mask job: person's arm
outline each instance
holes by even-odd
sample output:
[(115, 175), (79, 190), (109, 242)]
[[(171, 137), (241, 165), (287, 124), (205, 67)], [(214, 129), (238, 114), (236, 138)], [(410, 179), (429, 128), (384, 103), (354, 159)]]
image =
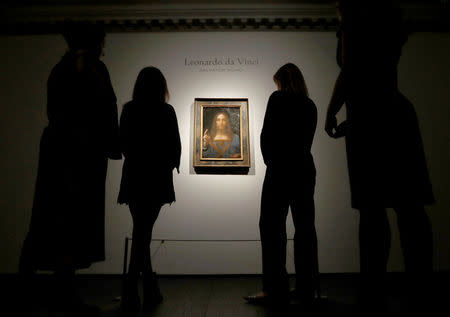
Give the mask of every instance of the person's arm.
[(109, 73), (105, 65), (101, 61), (100, 63), (101, 71), (105, 81), (107, 91), (108, 91), (107, 95), (109, 100), (105, 101), (108, 103), (108, 114), (107, 112), (108, 119), (106, 123), (108, 128), (108, 133), (106, 143), (107, 157), (114, 160), (120, 160), (122, 157), (120, 148), (119, 131), (118, 120), (117, 99), (112, 86)]
[(58, 99), (57, 93), (62, 90), (58, 85), (61, 81), (56, 78), (56, 71), (54, 67), (51, 72), (47, 82), (47, 116), (49, 121), (53, 124), (58, 124), (60, 120), (60, 115), (58, 107), (59, 100)]
[(328, 107), (325, 125), (325, 130), (330, 137), (337, 138), (344, 136), (347, 124), (346, 120), (338, 126), (336, 116), (341, 109), (346, 99), (344, 83), (344, 74), (346, 66), (348, 66), (348, 61), (352, 59), (349, 56), (349, 52), (354, 52), (351, 46), (354, 42), (355, 35), (351, 32), (348, 31), (352, 29), (349, 25), (356, 24), (347, 18), (345, 23), (342, 22), (338, 35), (337, 58), (338, 65), (340, 66), (341, 70), (335, 82), (332, 95)]
[(77, 87), (73, 84), (77, 82), (71, 78), (72, 74), (70, 74), (68, 69), (58, 64), (52, 70), (47, 82), (47, 116), (50, 124), (63, 133), (65, 137), (73, 137), (74, 133), (73, 132), (77, 120), (72, 110), (73, 108), (74, 94), (78, 93)]
[(330, 137), (336, 138), (342, 136), (344, 136), (337, 132), (337, 127), (338, 129), (336, 116), (342, 107), (345, 101), (344, 87), (343, 78), (343, 72), (341, 71), (338, 76), (336, 80), (335, 84), (331, 98), (327, 111), (325, 126), (325, 130)]
[(79, 107), (77, 98), (80, 93), (78, 79), (67, 64), (57, 64), (52, 70), (47, 83), (47, 113), (49, 125), (53, 127), (59, 140), (67, 146), (82, 146), (83, 142), (88, 138), (87, 131), (84, 122), (80, 121)]
[(275, 149), (274, 135), (275, 131), (274, 116), (275, 115), (274, 111), (274, 107), (276, 107), (275, 97), (273, 93), (269, 99), (266, 110), (262, 129), (260, 137), (260, 145), (264, 163), (268, 166), (273, 160)]
[(119, 137), (119, 141), (120, 145), (121, 153), (123, 153), (124, 157), (128, 157), (128, 156), (130, 152), (130, 133), (129, 112), (129, 105), (125, 104), (122, 110), (121, 117), (120, 115)]
[(305, 153), (311, 151), (311, 149), (316, 129), (317, 125), (317, 109), (315, 105), (311, 100), (311, 104), (309, 108), (309, 112), (308, 114), (304, 116), (304, 121), (302, 124), (303, 133), (302, 138), (303, 136), (303, 141), (302, 143), (305, 147)]
[(176, 113), (172, 106), (169, 105), (170, 113), (170, 134), (172, 137), (170, 144), (171, 148), (171, 155), (172, 153), (171, 161), (173, 162), (172, 167), (172, 168), (176, 168), (176, 169), (179, 175), (180, 162), (181, 158), (181, 143), (178, 124), (177, 119)]

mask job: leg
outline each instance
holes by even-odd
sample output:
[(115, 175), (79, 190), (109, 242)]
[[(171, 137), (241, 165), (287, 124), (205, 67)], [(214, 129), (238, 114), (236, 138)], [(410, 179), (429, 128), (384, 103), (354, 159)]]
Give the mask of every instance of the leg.
[(314, 196), (314, 184), (310, 184), (313, 186), (305, 186), (291, 202), (291, 211), (295, 228), (294, 243), (294, 258), (296, 274), (296, 292), (301, 298), (309, 302), (313, 301), (316, 291), (319, 296), (320, 294), (319, 270), (318, 257), (318, 253), (317, 238), (315, 226), (315, 208), (313, 194)]
[(161, 208), (161, 204), (160, 204), (150, 206), (150, 207), (146, 216), (145, 221), (147, 228), (145, 232), (144, 249), (143, 284), (144, 298), (143, 307), (144, 311), (149, 311), (163, 300), (163, 298), (159, 289), (158, 282), (156, 277), (156, 273), (153, 270), (151, 260), (150, 244), (152, 239), (152, 233), (154, 224), (159, 214)]
[(144, 247), (145, 234), (144, 225), (142, 222), (142, 211), (140, 205), (130, 204), (129, 207), (132, 217), (133, 222), (132, 237), (132, 243), (130, 255), (130, 261), (128, 269), (128, 278), (138, 281), (140, 275), (143, 270), (144, 262), (144, 253), (145, 245)]
[(397, 215), (397, 221), (400, 235), (400, 239), (405, 265), (406, 277), (407, 275), (406, 289), (412, 303), (417, 310), (418, 304), (423, 302), (426, 307), (429, 296), (433, 293), (432, 273), (433, 269), (433, 242), (431, 226), (428, 216), (422, 206), (412, 206), (408, 207), (395, 208)]
[[(385, 293), (384, 282), (390, 248), (391, 239), (390, 228), (385, 208), (364, 208), (360, 209), (360, 222), (359, 233), (360, 255), (360, 268), (361, 276), (360, 295), (363, 305), (366, 300), (378, 298), (382, 300), (382, 298)], [(375, 304), (372, 301), (371, 305)]]
[(400, 240), (405, 263), (405, 269), (407, 273), (415, 274), (418, 273), (423, 273), (427, 274), (432, 272), (433, 268), (432, 258), (433, 254), (433, 242), (431, 226), (429, 219), (422, 205), (418, 207), (404, 208), (396, 208), (398, 226), (400, 235)]
[(75, 270), (71, 264), (69, 258), (62, 258), (58, 263), (57, 267), (54, 272), (53, 279), (54, 277), (53, 293), (52, 295), (55, 305), (60, 308), (63, 307), (68, 308), (72, 307), (81, 303), (81, 299), (79, 296), (75, 283)]
[(130, 210), (133, 220), (132, 244), (131, 251), (129, 269), (129, 275), (138, 278), (141, 273), (152, 270), (150, 255), (150, 244), (152, 236), (152, 230), (160, 211), (161, 205), (159, 204), (152, 205), (130, 204)]
[(73, 261), (71, 256), (66, 255), (58, 257), (54, 274), (52, 302), (50, 308), (51, 310), (60, 311), (78, 316), (100, 316), (100, 308), (96, 306), (85, 303), (79, 293), (77, 283)]
[(143, 274), (151, 274), (153, 271), (151, 260), (150, 245), (152, 238), (152, 234), (154, 225), (159, 215), (160, 210), (162, 206), (159, 204), (150, 207), (146, 215), (145, 221), (146, 229), (144, 233), (144, 241), (143, 243), (144, 247), (144, 251)]
[(262, 252), (263, 284), (263, 291), (269, 294), (276, 294), (283, 297), (288, 291), (289, 285), (286, 269), (286, 244), (287, 240), (286, 233), (286, 219), (288, 211), (288, 202), (279, 184), (273, 182), (266, 177), (263, 187), (261, 205), (261, 211), (259, 224), (261, 240)]
[(34, 268), (33, 262), (32, 251), (32, 239), (31, 232), (28, 233), (24, 241), (23, 245), (19, 259), (19, 266), (18, 270), (19, 274), (19, 285), (18, 289), (22, 290), (23, 296), (25, 299), (25, 305), (21, 305), (21, 310), (22, 309), (26, 312), (31, 312), (33, 308), (34, 304), (33, 298), (37, 290), (36, 287), (36, 272)]
[(148, 212), (145, 207), (140, 204), (130, 203), (129, 207), (133, 222), (132, 241), (130, 260), (128, 271), (124, 284), (122, 299), (122, 309), (123, 313), (136, 312), (140, 310), (140, 300), (138, 292), (138, 283), (140, 275), (144, 270), (144, 266), (147, 236), (148, 236), (146, 223), (146, 212)]

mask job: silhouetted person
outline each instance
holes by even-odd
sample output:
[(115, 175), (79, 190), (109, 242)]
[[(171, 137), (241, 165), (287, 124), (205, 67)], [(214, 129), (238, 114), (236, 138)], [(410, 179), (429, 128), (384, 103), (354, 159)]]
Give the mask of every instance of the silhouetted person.
[(122, 151), (125, 158), (118, 202), (122, 204), (128, 204), (133, 221), (132, 245), (129, 268), (125, 284), (123, 297), (122, 310), (126, 313), (139, 311), (141, 305), (138, 293), (138, 282), (141, 272), (143, 276), (144, 297), (143, 304), (144, 311), (150, 309), (162, 301), (162, 297), (151, 262), (150, 247), (153, 227), (162, 206), (167, 203), (171, 204), (175, 199), (173, 180), (173, 168), (179, 169), (181, 150), (181, 145), (176, 114), (172, 106), (166, 103), (169, 96), (166, 81), (160, 70), (154, 67), (145, 67), (139, 74), (134, 89), (132, 101), (124, 105), (120, 120), (120, 132)]
[(313, 101), (309, 99), (306, 85), (302, 73), (294, 64), (288, 63), (280, 68), (276, 73), (273, 78), (278, 88), (269, 98), (260, 139), (261, 151), (267, 167), (262, 192), (260, 222), (259, 223), (262, 249), (263, 291), (257, 294), (246, 297), (249, 302), (265, 302), (286, 303), (290, 295), (289, 284), (286, 268), (286, 218), (290, 207), (295, 228), (294, 243), (294, 257), (296, 277), (296, 295), (306, 304), (312, 304), (315, 294), (319, 290), (317, 242), (315, 226), (315, 217), (314, 194), (316, 172), (311, 149), (317, 123), (317, 110)]
[[(424, 289), (432, 271), (432, 234), (429, 220), (423, 205), (434, 203), (434, 199), (428, 172), (416, 115), (413, 106), (399, 91), (397, 85), (397, 66), (403, 45), (408, 38), (402, 27), (400, 11), (387, 2), (369, 2), (348, 0), (337, 2), (341, 24), (338, 34), (338, 43), (337, 62), (341, 68), (329, 106), (325, 129), (332, 138), (345, 135), (352, 207), (358, 209), (360, 214), (359, 234), (361, 283), (359, 298), (362, 306), (370, 305), (371, 309), (383, 307), (385, 291), (384, 281), (390, 246), (390, 228), (385, 208), (393, 208), (396, 212), (401, 244), (408, 280), (407, 290), (418, 298), (431, 289)], [(346, 121), (338, 126), (335, 117), (345, 102), (347, 116)]]
[(38, 171), (30, 227), (22, 251), (19, 270), (23, 275), (30, 276), (37, 270), (51, 270), (55, 272), (54, 296), (52, 309), (61, 309), (86, 313), (96, 311), (91, 307), (85, 305), (77, 293), (74, 282), (75, 270), (89, 267), (93, 262), (104, 261), (105, 257), (104, 241), (105, 229), (105, 186), (108, 158), (121, 160), (116, 99), (106, 66), (99, 60), (103, 53), (105, 33), (101, 28), (94, 25), (68, 23), (63, 34), (70, 49), (52, 70), (48, 80), (47, 103), (48, 125), (44, 130), (41, 141)]

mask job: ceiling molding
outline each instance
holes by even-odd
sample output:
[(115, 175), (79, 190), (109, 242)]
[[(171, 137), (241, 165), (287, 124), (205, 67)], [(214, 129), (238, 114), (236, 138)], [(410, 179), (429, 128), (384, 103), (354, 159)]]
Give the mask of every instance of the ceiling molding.
[[(57, 33), (61, 24), (67, 19), (75, 21), (86, 21), (103, 24), (106, 30), (112, 32), (135, 32), (196, 31), (257, 31), (261, 30), (288, 31), (325, 31), (337, 29), (337, 21), (334, 4), (261, 4), (257, 5), (195, 4), (187, 5), (178, 4), (174, 5), (136, 5), (82, 6), (78, 5), (64, 6), (21, 6), (2, 9), (0, 13), (0, 32), (4, 34), (20, 34)], [(426, 31), (439, 30), (450, 31), (449, 23), (450, 19), (449, 6), (427, 5), (404, 6), (405, 19), (412, 29)]]

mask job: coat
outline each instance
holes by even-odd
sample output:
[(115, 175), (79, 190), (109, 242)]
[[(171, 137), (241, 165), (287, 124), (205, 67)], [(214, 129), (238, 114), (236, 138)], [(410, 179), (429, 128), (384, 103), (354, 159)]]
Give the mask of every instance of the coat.
[(105, 184), (108, 159), (121, 159), (118, 134), (118, 116), (115, 96), (106, 66), (99, 60), (86, 61), (83, 68), (77, 69), (77, 56), (67, 53), (52, 70), (48, 80), (47, 105), (48, 125), (44, 130), (41, 140), (38, 170), (30, 227), (24, 248), (32, 262), (35, 269), (53, 269), (64, 258), (70, 258), (75, 268), (87, 268), (94, 262), (105, 260)]
[(181, 144), (176, 114), (172, 106), (165, 103), (148, 101), (144, 102), (129, 101), (123, 108), (120, 119), (120, 137), (121, 149), (125, 159), (123, 167), (118, 203), (122, 204), (137, 203), (151, 203), (160, 205), (175, 202), (175, 192), (173, 182), (173, 168), (179, 170), (181, 153)]
[(393, 13), (386, 16), (383, 24), (375, 23), (368, 17), (356, 16), (343, 23), (337, 34), (338, 40), (337, 61), (342, 73), (347, 118), (345, 126), (346, 148), (350, 183), (352, 207), (359, 209), (365, 207), (398, 207), (402, 206), (432, 204), (434, 200), (430, 178), (428, 172), (417, 116), (412, 104), (397, 88), (397, 65), (400, 59), (402, 47), (407, 40), (407, 36), (403, 29), (400, 17)]
[(269, 98), (260, 139), (260, 145), (264, 161), (267, 167), (266, 171), (265, 182), (269, 180), (275, 180), (285, 188), (289, 189), (296, 196), (296, 188), (314, 187), (316, 174), (315, 164), (311, 152), (311, 148), (317, 124), (317, 109), (313, 101), (306, 96), (294, 93), (282, 91), (275, 91)]

